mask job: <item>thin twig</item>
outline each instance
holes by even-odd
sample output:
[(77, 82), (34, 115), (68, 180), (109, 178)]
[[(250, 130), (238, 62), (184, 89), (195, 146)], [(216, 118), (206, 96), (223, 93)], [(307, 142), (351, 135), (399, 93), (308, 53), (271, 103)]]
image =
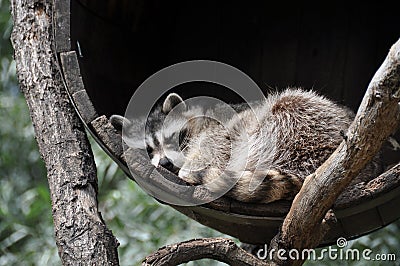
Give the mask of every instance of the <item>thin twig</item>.
[(202, 239), (195, 239), (163, 247), (158, 250), (144, 259), (142, 266), (159, 266), (176, 265), (187, 262), (206, 258), (210, 258), (236, 266), (249, 266), (247, 265), (261, 266), (274, 265), (259, 259), (237, 246), (232, 240), (223, 238), (206, 238)]

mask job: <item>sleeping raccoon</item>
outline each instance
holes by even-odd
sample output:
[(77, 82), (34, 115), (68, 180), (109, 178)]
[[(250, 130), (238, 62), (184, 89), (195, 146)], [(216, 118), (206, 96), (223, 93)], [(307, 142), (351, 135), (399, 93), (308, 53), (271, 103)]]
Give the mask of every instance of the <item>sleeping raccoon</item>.
[[(288, 89), (282, 92), (269, 95), (264, 101), (253, 104), (251, 109), (245, 104), (231, 106), (237, 114), (219, 115), (219, 120), (213, 119), (216, 114), (227, 113), (223, 106), (207, 109), (196, 106), (187, 106), (180, 96), (173, 93), (168, 96), (162, 106), (157, 107), (149, 116), (145, 125), (146, 131), (145, 140), (139, 139), (133, 141), (138, 149), (147, 149), (153, 165), (163, 167), (177, 174), (182, 179), (191, 185), (207, 184), (209, 189), (214, 192), (227, 188), (231, 188), (226, 195), (241, 202), (270, 202), (282, 199), (292, 199), (300, 189), (306, 176), (314, 172), (330, 155), (343, 139), (344, 134), (355, 116), (351, 111), (313, 92), (299, 89)], [(359, 182), (374, 178), (382, 169), (376, 157), (353, 182)], [(129, 135), (134, 139), (138, 128), (134, 125), (144, 121), (127, 121), (124, 117), (113, 115), (110, 123), (121, 128), (123, 121), (127, 122)]]

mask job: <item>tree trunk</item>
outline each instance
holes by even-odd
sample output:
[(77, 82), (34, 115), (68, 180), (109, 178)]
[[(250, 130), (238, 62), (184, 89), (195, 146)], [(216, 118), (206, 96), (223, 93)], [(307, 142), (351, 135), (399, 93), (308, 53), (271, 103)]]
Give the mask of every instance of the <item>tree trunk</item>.
[(52, 19), (53, 1), (49, 0), (12, 0), (11, 4), (14, 23), (12, 38), (17, 66), (17, 71), (21, 89), (27, 101), (35, 131), (41, 155), (45, 162), (51, 196), (56, 242), (63, 265), (118, 265), (117, 240), (107, 228), (98, 211), (97, 196), (97, 184), (96, 169), (91, 149), (82, 123), (79, 119), (66, 93), (55, 53), (53, 49), (54, 45)]

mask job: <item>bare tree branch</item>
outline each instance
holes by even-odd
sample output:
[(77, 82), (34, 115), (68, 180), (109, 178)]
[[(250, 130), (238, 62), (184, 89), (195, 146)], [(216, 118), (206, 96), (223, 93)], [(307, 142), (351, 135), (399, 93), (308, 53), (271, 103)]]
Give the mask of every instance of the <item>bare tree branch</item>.
[(14, 25), (12, 40), (15, 51), (15, 57), (17, 64), (17, 71), (21, 89), (26, 99), (30, 112), (40, 152), (46, 164), (49, 186), (51, 195), (56, 241), (63, 265), (118, 265), (117, 241), (104, 223), (98, 210), (97, 197), (97, 184), (96, 169), (91, 149), (83, 125), (70, 102), (63, 85), (61, 74), (57, 66), (56, 55), (52, 48), (54, 47), (52, 20), (53, 0), (34, 1), (30, 0), (11, 0)]
[(187, 262), (206, 258), (210, 258), (236, 266), (242, 266), (249, 265), (260, 266), (275, 265), (264, 261), (260, 260), (236, 245), (232, 240), (223, 238), (207, 238), (203, 239), (196, 239), (167, 246), (161, 248), (157, 251), (145, 258), (141, 266), (176, 265)]
[[(292, 206), (282, 226), (278, 242), (278, 247), (286, 250), (295, 249), (300, 250), (317, 246), (321, 240), (321, 235), (315, 233), (321, 225), (323, 219), (338, 197), (343, 191), (380, 149), (383, 143), (394, 131), (398, 127), (399, 117), (400, 73), (400, 39), (392, 47), (386, 59), (371, 81), (355, 118), (348, 131), (346, 138), (328, 160), (311, 175), (307, 177), (302, 188), (293, 201)], [(285, 261), (285, 265), (301, 265), (303, 261)], [(278, 264), (283, 262), (278, 260)]]

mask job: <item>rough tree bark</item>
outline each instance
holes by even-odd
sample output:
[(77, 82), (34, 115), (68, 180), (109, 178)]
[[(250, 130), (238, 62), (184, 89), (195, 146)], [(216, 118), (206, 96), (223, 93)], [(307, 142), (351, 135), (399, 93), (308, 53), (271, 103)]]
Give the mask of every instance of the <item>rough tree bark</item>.
[[(300, 265), (305, 261), (291, 259), (288, 255), (290, 250), (295, 249), (300, 252), (304, 249), (316, 248), (329, 229), (330, 224), (336, 222), (334, 214), (331, 209), (335, 201), (343, 191), (376, 154), (380, 149), (384, 141), (398, 128), (400, 115), (399, 101), (400, 97), (400, 39), (391, 48), (387, 57), (371, 81), (356, 116), (343, 141), (325, 163), (318, 168), (316, 172), (307, 177), (302, 188), (295, 198), (279, 233), (270, 243), (269, 250), (275, 249), (274, 256), (265, 261), (260, 260), (236, 246), (232, 247), (233, 243), (227, 244), (227, 240), (211, 239), (197, 240), (169, 246), (161, 248), (156, 252), (145, 258), (142, 265), (176, 265), (177, 252), (186, 251), (183, 262), (205, 258), (210, 258), (231, 263), (225, 256), (239, 258), (237, 263), (232, 265)], [(380, 176), (395, 174), (400, 177), (399, 164)], [(280, 256), (287, 259), (280, 259), (276, 254), (279, 249), (283, 251)], [(196, 246), (200, 248), (202, 256), (195, 252), (187, 252), (197, 250)]]
[(11, 4), (14, 26), (12, 40), (15, 51), (15, 59), (17, 63), (17, 71), (21, 89), (27, 101), (41, 155), (45, 162), (51, 196), (56, 242), (63, 265), (118, 265), (117, 240), (107, 228), (98, 211), (97, 196), (97, 182), (96, 169), (89, 143), (84, 128), (68, 98), (63, 85), (60, 71), (56, 59), (56, 55), (52, 48), (54, 47), (52, 20), (52, 10), (53, 0), (12, 0)]

